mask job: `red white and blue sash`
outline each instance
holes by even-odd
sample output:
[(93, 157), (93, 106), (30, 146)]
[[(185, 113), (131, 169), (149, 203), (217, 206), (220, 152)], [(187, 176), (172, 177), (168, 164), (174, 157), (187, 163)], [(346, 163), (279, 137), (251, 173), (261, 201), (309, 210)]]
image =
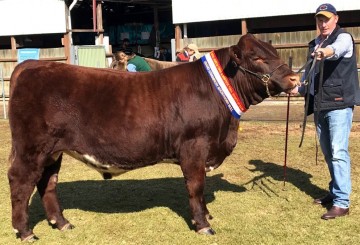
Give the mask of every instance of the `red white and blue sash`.
[(215, 87), (223, 99), (226, 105), (229, 109), (232, 114), (235, 118), (240, 119), (242, 113), (247, 110), (245, 106), (241, 100), (233, 87), (230, 82), (227, 76), (226, 76), (214, 51), (213, 51), (200, 58), (204, 66), (204, 67), (212, 81)]

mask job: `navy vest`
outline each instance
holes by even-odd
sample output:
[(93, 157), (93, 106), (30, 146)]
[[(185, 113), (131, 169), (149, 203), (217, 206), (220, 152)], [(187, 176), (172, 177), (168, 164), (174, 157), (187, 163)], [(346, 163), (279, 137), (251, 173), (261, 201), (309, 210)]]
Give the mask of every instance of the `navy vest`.
[[(320, 76), (319, 67), (316, 67), (315, 71), (314, 88), (314, 97), (310, 103), (308, 108), (315, 106), (311, 109), (317, 111), (318, 108), (320, 111), (327, 110), (342, 109), (356, 105), (360, 105), (360, 94), (358, 74), (357, 70), (356, 53), (355, 45), (353, 39), (353, 52), (352, 56), (348, 58), (342, 57), (336, 60), (332, 60), (324, 59), (323, 81), (320, 85)], [(339, 34), (347, 32), (337, 26), (327, 40), (326, 39), (321, 47), (325, 47), (334, 42)], [(315, 40), (312, 40), (309, 44), (309, 52), (308, 59), (313, 58), (309, 55), (314, 51), (315, 45)], [(310, 110), (307, 114), (311, 114)], [(319, 66), (319, 61), (316, 65)]]

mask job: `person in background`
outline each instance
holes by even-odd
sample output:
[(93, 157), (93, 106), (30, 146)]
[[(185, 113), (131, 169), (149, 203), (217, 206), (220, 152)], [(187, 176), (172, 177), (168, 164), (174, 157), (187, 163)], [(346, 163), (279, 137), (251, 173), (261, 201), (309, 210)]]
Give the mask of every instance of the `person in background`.
[(189, 62), (189, 61), (191, 54), (190, 54), (187, 46), (182, 50), (178, 50), (176, 55), (176, 61), (181, 62)]
[(186, 47), (188, 48), (189, 55), (190, 53), (189, 61), (191, 62), (196, 60), (200, 58), (201, 58), (202, 55), (199, 52), (198, 48), (196, 44), (190, 44)]
[(160, 47), (159, 52), (159, 57), (157, 57), (158, 60), (163, 61), (171, 61), (171, 55), (169, 51), (164, 47)]
[(188, 44), (182, 51), (178, 51), (176, 56), (176, 61), (181, 62), (189, 62), (194, 61), (200, 58), (201, 56), (201, 55), (198, 50), (198, 48), (196, 44)]
[[(314, 113), (314, 119), (321, 148), (330, 173), (329, 192), (326, 196), (314, 200), (314, 204), (325, 205), (329, 204), (333, 206), (325, 213), (320, 217), (326, 220), (344, 216), (349, 214), (351, 188), (351, 168), (349, 150), (348, 148), (350, 131), (352, 126), (353, 110), (355, 105), (360, 105), (359, 85), (356, 56), (356, 50), (352, 36), (337, 25), (339, 17), (335, 8), (333, 5), (327, 3), (319, 6), (316, 10), (315, 18), (320, 35), (309, 43), (309, 52), (308, 59), (316, 59), (317, 65), (312, 73), (306, 70), (304, 77), (309, 77), (311, 86), (305, 91), (310, 91), (309, 106), (310, 110), (306, 114)], [(304, 95), (305, 85), (292, 90), (292, 94), (300, 93)], [(324, 61), (323, 72), (323, 81), (320, 81), (320, 72), (319, 63)]]
[(137, 55), (131, 50), (133, 49), (127, 49), (123, 51), (127, 56), (127, 70), (131, 72), (152, 71), (151, 70), (151, 68), (144, 58)]
[(113, 60), (112, 64), (111, 62), (110, 68), (125, 71), (127, 71), (127, 55), (123, 52), (125, 51), (117, 51), (114, 55)]

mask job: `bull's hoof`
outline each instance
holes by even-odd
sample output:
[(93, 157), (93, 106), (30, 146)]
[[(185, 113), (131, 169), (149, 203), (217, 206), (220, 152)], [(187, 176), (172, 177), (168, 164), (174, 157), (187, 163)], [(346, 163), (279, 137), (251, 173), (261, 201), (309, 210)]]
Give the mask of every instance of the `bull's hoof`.
[(64, 225), (60, 230), (61, 231), (71, 230), (75, 228), (75, 226), (74, 226), (70, 223), (68, 223)]
[(216, 234), (214, 230), (210, 227), (206, 227), (204, 228), (203, 228), (197, 231), (197, 233), (207, 235), (214, 235)]
[(24, 238), (21, 238), (22, 242), (25, 242), (32, 243), (38, 240), (39, 240), (39, 238), (33, 234), (30, 235)]

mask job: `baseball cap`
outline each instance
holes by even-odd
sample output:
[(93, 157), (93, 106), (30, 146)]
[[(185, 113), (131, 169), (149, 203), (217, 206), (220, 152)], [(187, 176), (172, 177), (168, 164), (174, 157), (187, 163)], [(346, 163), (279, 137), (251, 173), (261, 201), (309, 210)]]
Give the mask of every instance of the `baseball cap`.
[(338, 15), (337, 14), (336, 10), (334, 6), (328, 3), (323, 3), (325, 4), (321, 4), (316, 10), (316, 12), (315, 16), (322, 15), (328, 18), (330, 18), (334, 15)]

